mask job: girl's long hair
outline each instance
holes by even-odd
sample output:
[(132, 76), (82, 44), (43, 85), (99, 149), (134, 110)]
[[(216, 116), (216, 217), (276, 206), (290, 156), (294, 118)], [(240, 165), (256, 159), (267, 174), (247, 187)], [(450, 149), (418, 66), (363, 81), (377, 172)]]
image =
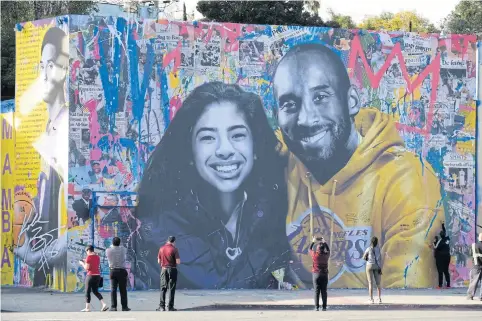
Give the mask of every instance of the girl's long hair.
[(209, 191), (214, 194), (216, 189), (201, 178), (193, 164), (192, 135), (193, 128), (208, 106), (214, 103), (225, 102), (230, 102), (236, 105), (239, 111), (243, 114), (252, 134), (253, 139), (255, 159), (253, 168), (241, 187), (252, 197), (262, 197), (267, 191), (280, 188), (285, 184), (284, 170), (286, 161), (279, 156), (280, 145), (272, 129), (269, 125), (261, 100), (256, 94), (245, 91), (236, 85), (219, 82), (210, 82), (199, 86), (192, 91), (185, 100), (167, 129), (164, 135), (149, 159), (140, 184), (138, 195), (137, 217), (142, 220), (148, 218), (155, 220), (160, 213), (167, 210), (172, 210), (181, 205), (184, 198), (190, 194)]
[(373, 248), (377, 247), (378, 243), (378, 238), (374, 236), (371, 238), (370, 245)]

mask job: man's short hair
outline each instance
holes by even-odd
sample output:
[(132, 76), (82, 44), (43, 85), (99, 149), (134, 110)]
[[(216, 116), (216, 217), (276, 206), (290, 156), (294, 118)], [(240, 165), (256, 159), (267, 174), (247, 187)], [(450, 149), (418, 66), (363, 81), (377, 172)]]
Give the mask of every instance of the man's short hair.
[(65, 45), (67, 34), (63, 30), (57, 27), (52, 27), (45, 34), (42, 42), (41, 51), (42, 52), (44, 48), (48, 43), (54, 46), (56, 50), (56, 59), (61, 55), (65, 55), (64, 60), (68, 65), (68, 53), (63, 51), (67, 49)]
[(168, 239), (169, 244), (170, 243), (174, 243), (176, 240), (175, 236), (169, 236)]
[(325, 251), (323, 250), (327, 249), (327, 244), (325, 243), (319, 243), (316, 249), (317, 249), (317, 253), (318, 251), (319, 253)]
[(112, 241), (112, 244), (115, 246), (119, 246), (121, 243), (121, 241), (119, 237), (114, 237)]
[(94, 246), (93, 245), (89, 245), (88, 247), (87, 245), (86, 251), (90, 252), (94, 252)]
[(338, 77), (339, 84), (343, 87), (347, 89), (349, 88), (351, 84), (348, 73), (346, 67), (341, 59), (334, 51), (322, 44), (318, 43), (307, 43), (303, 44), (300, 44), (293, 47), (283, 56), (277, 65), (275, 70), (273, 74), (273, 80), (279, 67), (284, 60), (289, 58), (298, 54), (311, 52), (319, 54), (326, 57), (330, 62), (331, 68), (334, 68), (335, 73)]

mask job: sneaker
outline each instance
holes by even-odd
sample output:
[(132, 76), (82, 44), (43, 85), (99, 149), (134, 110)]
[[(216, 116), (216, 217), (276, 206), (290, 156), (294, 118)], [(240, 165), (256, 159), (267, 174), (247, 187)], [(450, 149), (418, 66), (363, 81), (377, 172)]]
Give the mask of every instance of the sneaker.
[(315, 311), (319, 311), (319, 307), (315, 307), (314, 310)]
[(322, 311), (326, 311), (327, 309), (325, 306), (323, 309), (322, 307)]
[(177, 309), (175, 308), (168, 308), (168, 311), (177, 311)]
[(443, 288), (439, 286), (437, 286), (437, 287), (435, 288), (439, 290)]
[(155, 310), (158, 311), (166, 311), (165, 307), (159, 307)]
[(374, 304), (374, 298), (373, 300), (372, 298), (368, 300), (368, 304)]
[(115, 308), (111, 307), (109, 311), (117, 311), (117, 308)]
[(106, 305), (104, 305), (101, 310), (101, 312), (104, 312), (108, 310), (110, 308)]
[(80, 311), (82, 312), (89, 312), (92, 310), (85, 308)]
[(467, 296), (467, 300), (473, 300), (473, 296)]
[(451, 287), (452, 286), (449, 285), (445, 286), (445, 289), (451, 289)]
[(380, 298), (378, 298), (378, 303), (377, 301), (378, 304), (382, 304), (382, 299)]
[(122, 311), (127, 311), (125, 312), (130, 311), (132, 310), (129, 308), (122, 308)]

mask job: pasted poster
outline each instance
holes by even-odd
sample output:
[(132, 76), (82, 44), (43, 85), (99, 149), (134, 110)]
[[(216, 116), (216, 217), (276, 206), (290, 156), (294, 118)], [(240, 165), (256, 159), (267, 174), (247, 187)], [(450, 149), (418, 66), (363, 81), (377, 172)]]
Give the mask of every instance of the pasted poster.
[(69, 65), (68, 30), (68, 19), (63, 18), (30, 22), (17, 25), (16, 38), (16, 111), (15, 115), (16, 137), (16, 160), (14, 208), (15, 212), (14, 226), (15, 284), (25, 286), (46, 286), (61, 290), (66, 290), (66, 256), (67, 252), (66, 241), (66, 185), (65, 181), (68, 164), (68, 105), (67, 85)]
[(0, 156), (1, 184), (1, 243), (0, 247), (1, 251), (1, 285), (13, 285), (14, 260), (13, 257), (13, 241), (14, 233), (13, 229), (14, 213), (13, 209), (14, 193), (15, 156), (14, 109), (14, 100), (8, 100), (1, 103), (0, 123), (1, 141)]

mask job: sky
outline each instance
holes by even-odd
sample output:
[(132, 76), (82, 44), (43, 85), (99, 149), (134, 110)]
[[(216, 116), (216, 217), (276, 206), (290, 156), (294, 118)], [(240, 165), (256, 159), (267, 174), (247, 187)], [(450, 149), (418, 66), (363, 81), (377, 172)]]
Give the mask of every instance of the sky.
[[(438, 26), (442, 19), (446, 17), (454, 8), (460, 0), (321, 0), (321, 5), (320, 16), (326, 20), (328, 16), (327, 12), (330, 7), (337, 13), (351, 16), (356, 23), (360, 22), (366, 15), (377, 15), (385, 11), (396, 13), (400, 11), (409, 11), (414, 10), (418, 13), (427, 18), (433, 23)], [(187, 12), (191, 12), (196, 6), (197, 0), (185, 0)], [(201, 18), (200, 14), (196, 12), (196, 18)]]

